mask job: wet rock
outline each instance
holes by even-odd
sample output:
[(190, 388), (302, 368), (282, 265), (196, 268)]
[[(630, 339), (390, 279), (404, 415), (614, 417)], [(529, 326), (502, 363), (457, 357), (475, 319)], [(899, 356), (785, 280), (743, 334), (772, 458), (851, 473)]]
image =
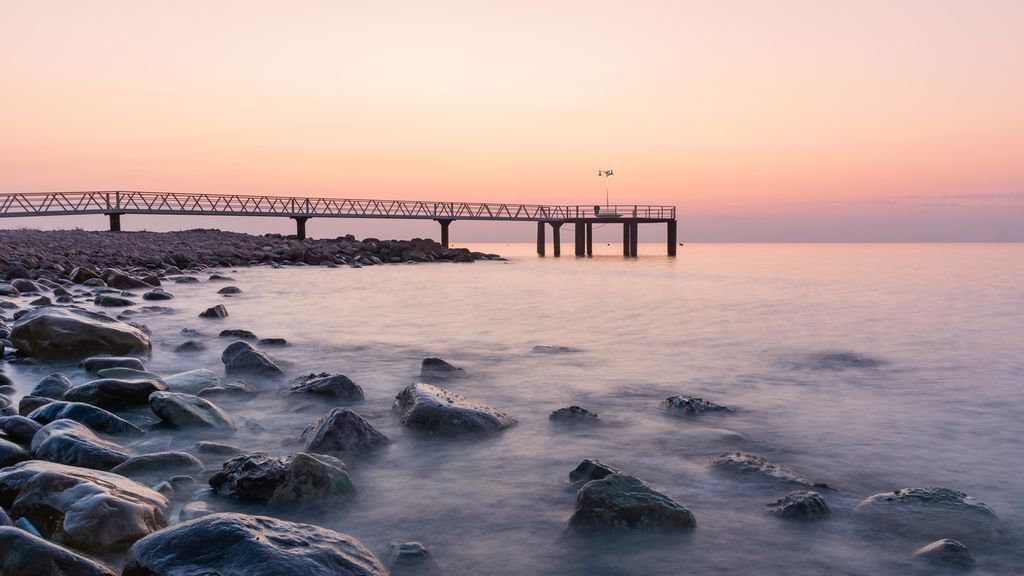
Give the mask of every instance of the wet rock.
[(73, 385), (71, 381), (62, 373), (54, 373), (43, 378), (32, 390), (29, 395), (59, 400)]
[(0, 507), (0, 526), (12, 526), (13, 524), (10, 518), (4, 510)]
[(829, 507), (819, 493), (812, 491), (792, 491), (775, 502), (767, 505), (769, 514), (782, 518), (808, 520), (827, 518), (831, 512)]
[(17, 296), (21, 293), (13, 286), (9, 284), (4, 283), (0, 283), (0, 296)]
[(222, 305), (217, 305), (207, 309), (199, 314), (200, 317), (205, 318), (224, 318), (228, 316), (228, 312), (226, 308)]
[(223, 295), (231, 295), (238, 294), (242, 292), (240, 288), (233, 286), (227, 286), (219, 289), (217, 293)]
[(619, 530), (642, 531), (672, 531), (696, 528), (696, 522), (692, 513), (683, 506), (638, 478), (621, 474), (611, 474), (601, 479), (588, 482), (577, 493), (575, 510), (568, 524), (571, 528), (587, 531), (614, 531)]
[(735, 410), (701, 398), (680, 395), (670, 397), (661, 403), (662, 407), (674, 412), (689, 415), (695, 415), (710, 412), (717, 412), (721, 413), (732, 412)]
[(164, 378), (164, 382), (166, 383), (169, 391), (173, 392), (189, 394), (195, 394), (204, 389), (212, 387), (219, 386), (222, 382), (221, 378), (211, 371), (206, 369), (197, 369), (172, 375)]
[(234, 278), (227, 276), (220, 275), (215, 273), (209, 276), (208, 280), (212, 282), (215, 281), (233, 281)]
[(236, 446), (220, 443), (208, 441), (199, 441), (196, 445), (196, 451), (202, 456), (216, 457), (225, 456), (232, 456), (240, 454), (243, 450)]
[(811, 368), (818, 370), (841, 371), (851, 369), (872, 369), (880, 367), (883, 363), (881, 360), (864, 355), (852, 352), (838, 351), (829, 351), (812, 354), (808, 359), (807, 365)]
[(98, 278), (100, 276), (94, 271), (84, 267), (75, 267), (69, 275), (69, 279), (76, 284), (82, 284), (88, 280)]
[(10, 506), (12, 517), (24, 517), (39, 529), (43, 537), (83, 551), (108, 553), (126, 548), (134, 541), (166, 525), (166, 513), (170, 502), (156, 492), (119, 475), (36, 460), (30, 460), (0, 471), (0, 504)]
[(561, 408), (554, 411), (549, 415), (549, 420), (564, 423), (596, 423), (598, 420), (598, 415), (579, 406), (574, 405), (567, 407)]
[(35, 410), (28, 415), (30, 419), (44, 426), (61, 419), (76, 421), (99, 433), (111, 435), (142, 436), (144, 432), (133, 424), (101, 408), (89, 404), (63, 401), (54, 401)]
[(170, 293), (161, 288), (156, 288), (143, 294), (142, 298), (147, 301), (158, 301), (169, 300), (175, 297)]
[(97, 371), (96, 374), (101, 378), (105, 378), (123, 380), (135, 380), (164, 382), (160, 376), (152, 372), (144, 370), (139, 370), (130, 368), (115, 367), (111, 368), (105, 368)]
[(543, 354), (554, 354), (578, 352), (581, 350), (569, 347), (546, 345), (534, 345), (531, 350), (532, 353)]
[(114, 272), (105, 276), (105, 281), (108, 286), (121, 290), (144, 289), (148, 289), (153, 287), (141, 280), (119, 272)]
[(35, 459), (73, 466), (98, 470), (109, 470), (128, 459), (129, 455), (124, 447), (100, 438), (86, 426), (72, 420), (63, 419), (51, 422), (37, 432), (31, 443), (32, 455)]
[(94, 300), (94, 304), (103, 307), (125, 307), (132, 306), (135, 304), (132, 300), (107, 294), (100, 294)]
[(490, 407), (476, 403), (460, 395), (427, 383), (415, 383), (405, 388), (396, 398), (393, 408), (401, 414), (401, 423), (405, 426), (419, 429), (432, 433), (444, 435), (454, 435), (470, 433), (490, 433), (499, 431), (516, 423), (515, 419)]
[(139, 329), (101, 314), (75, 308), (57, 307), (45, 307), (31, 310), (19, 317), (13, 327), (10, 339), (17, 349), (28, 355), (46, 359), (73, 359), (101, 353), (116, 354), (145, 353), (152, 347), (149, 338)]
[(0, 575), (7, 576), (116, 576), (111, 568), (20, 529), (11, 527), (0, 527), (0, 550), (4, 551), (0, 558)]
[(140, 371), (145, 371), (145, 368), (140, 359), (133, 357), (95, 356), (84, 359), (79, 365), (87, 371), (94, 373), (104, 369), (115, 368), (127, 368)]
[(258, 393), (255, 387), (242, 381), (229, 383), (200, 390), (197, 396), (208, 399), (216, 399), (221, 398), (225, 399), (246, 400), (256, 396)]
[(32, 306), (49, 306), (53, 304), (50, 298), (46, 296), (42, 296), (28, 303)]
[(223, 351), (221, 359), (225, 366), (226, 373), (249, 373), (271, 375), (278, 375), (283, 373), (277, 365), (262, 353), (256, 350), (248, 343), (241, 341), (236, 341), (230, 345)]
[(388, 438), (355, 412), (347, 408), (335, 408), (302, 431), (301, 439), (306, 443), (306, 451), (319, 454), (334, 454), (347, 453), (356, 454), (370, 451), (385, 446), (389, 442)]
[(40, 407), (45, 405), (54, 401), (53, 399), (29, 395), (26, 395), (19, 400), (18, 411), (21, 414), (29, 414)]
[(31, 455), (24, 448), (13, 442), (0, 438), (0, 468), (6, 467), (30, 459)]
[(409, 575), (428, 576), (440, 574), (440, 567), (426, 546), (419, 542), (402, 542), (394, 541), (389, 544), (387, 560), (387, 565), (391, 576), (398, 576)]
[(621, 472), (615, 468), (603, 463), (598, 460), (589, 458), (583, 460), (576, 468), (569, 473), (569, 478), (572, 483), (584, 483), (594, 480), (601, 479), (612, 474), (617, 474)]
[(166, 390), (168, 385), (158, 381), (144, 380), (124, 380), (104, 378), (88, 382), (70, 389), (64, 396), (64, 400), (71, 402), (80, 402), (94, 405), (109, 410), (116, 410), (133, 406), (142, 406), (148, 404), (149, 396), (155, 392)]
[(221, 471), (214, 474), (209, 481), (211, 487), (216, 493), (245, 501), (266, 503), (272, 505), (282, 505), (313, 502), (349, 494), (355, 490), (344, 464), (330, 456), (300, 453), (285, 457), (271, 457), (265, 451), (235, 456), (224, 463)]
[(179, 514), (179, 522), (184, 522), (205, 516), (207, 516), (215, 513), (215, 511), (208, 503), (200, 501), (194, 501), (183, 506)]
[(816, 483), (801, 475), (757, 455), (736, 452), (723, 454), (712, 461), (711, 466), (715, 471), (727, 474), (740, 480), (752, 482), (763, 482), (791, 484), (828, 489), (829, 485), (822, 483)]
[(174, 347), (173, 350), (176, 353), (193, 353), (202, 351), (206, 349), (206, 346), (203, 342), (194, 340), (188, 340)]
[(455, 366), (442, 359), (434, 357), (423, 358), (421, 365), (421, 377), (430, 378), (443, 378), (464, 373), (463, 369)]
[(304, 376), (297, 379), (295, 384), (290, 387), (290, 393), (300, 393), (328, 397), (340, 400), (359, 401), (364, 399), (363, 390), (349, 378), (343, 375), (334, 375), (326, 373), (319, 373)]
[(16, 443), (29, 444), (37, 431), (42, 428), (41, 424), (27, 417), (19, 415), (12, 415), (0, 417), (0, 432)]
[(177, 284), (196, 284), (200, 283), (199, 279), (192, 276), (184, 276), (175, 279), (174, 282)]
[(1003, 530), (995, 513), (987, 506), (974, 498), (956, 490), (939, 487), (922, 488), (905, 488), (886, 493), (876, 494), (861, 501), (853, 510), (854, 517), (859, 521), (871, 526), (872, 530), (880, 532), (891, 532), (923, 539), (954, 538), (969, 545), (985, 543)]
[(170, 473), (179, 474), (193, 474), (201, 472), (204, 467), (201, 461), (194, 456), (185, 452), (175, 451), (160, 452), (131, 457), (111, 470), (111, 472), (135, 479), (142, 478), (151, 478), (155, 476), (165, 476)]
[[(294, 523), (267, 517), (228, 513), (208, 515), (176, 525), (139, 541), (130, 549), (122, 576), (181, 576), (185, 575), (256, 576), (387, 576), (387, 571), (375, 556), (357, 540), (347, 535), (310, 525)], [(197, 554), (197, 550), (216, 550), (217, 554)]]
[(171, 392), (154, 392), (149, 399), (150, 408), (163, 421), (170, 426), (178, 428), (212, 428), (222, 430), (235, 430), (237, 426), (233, 418), (211, 402), (197, 396)]
[(45, 291), (41, 286), (30, 280), (23, 278), (19, 278), (11, 281), (10, 285), (12, 286), (22, 294), (37, 293), (41, 293)]
[(228, 337), (249, 340), (256, 340), (257, 336), (253, 333), (247, 330), (241, 329), (228, 329), (220, 331), (219, 335), (221, 337)]
[(913, 554), (913, 556), (936, 564), (963, 567), (974, 565), (974, 559), (968, 548), (963, 544), (957, 540), (946, 538), (931, 543), (916, 550)]
[(283, 338), (264, 338), (258, 340), (257, 344), (267, 346), (287, 346), (288, 342)]

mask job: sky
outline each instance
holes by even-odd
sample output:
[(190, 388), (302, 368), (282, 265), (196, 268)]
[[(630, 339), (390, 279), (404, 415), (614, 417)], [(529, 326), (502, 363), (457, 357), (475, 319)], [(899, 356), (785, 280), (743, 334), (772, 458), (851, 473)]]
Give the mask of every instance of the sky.
[[(678, 205), (681, 240), (694, 242), (875, 241), (1024, 241), (1024, 2), (1019, 0), (699, 1), (585, 1), (263, 2), (0, 0), (0, 192), (112, 189), (596, 205), (605, 199), (597, 170), (612, 168), (611, 203)], [(310, 234), (403, 237), (434, 232), (435, 224), (386, 221), (313, 220)], [(212, 226), (252, 231), (288, 232), (288, 220), (124, 217), (125, 229)], [(452, 226), (453, 241), (531, 241), (530, 226), (460, 222)], [(0, 225), (104, 227), (104, 218), (7, 220)], [(646, 227), (641, 240), (663, 239), (663, 227)]]

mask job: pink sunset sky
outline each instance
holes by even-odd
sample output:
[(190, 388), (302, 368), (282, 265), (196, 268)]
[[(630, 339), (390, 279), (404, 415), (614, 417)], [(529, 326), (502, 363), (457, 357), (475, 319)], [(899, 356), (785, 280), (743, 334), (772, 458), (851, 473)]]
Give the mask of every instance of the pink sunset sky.
[[(264, 2), (48, 1), (0, 1), (0, 192), (121, 189), (380, 198), (590, 204), (604, 202), (597, 169), (615, 169), (611, 202), (676, 204), (682, 241), (1024, 241), (1024, 3), (1019, 0), (701, 1), (600, 1)], [(310, 234), (408, 236), (435, 232), (433, 223), (311, 221)], [(125, 229), (209, 226), (256, 231), (291, 231), (289, 220), (125, 218)], [(455, 223), (453, 240), (531, 240), (529, 226)], [(1, 225), (104, 227), (104, 217), (77, 219), (6, 220)], [(658, 240), (665, 231), (651, 227), (645, 240)]]

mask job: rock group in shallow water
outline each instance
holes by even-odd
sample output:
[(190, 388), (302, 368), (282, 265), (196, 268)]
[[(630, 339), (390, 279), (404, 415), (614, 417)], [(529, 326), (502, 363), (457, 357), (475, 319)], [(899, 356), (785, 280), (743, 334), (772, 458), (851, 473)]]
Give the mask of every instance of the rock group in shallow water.
[(485, 405), (474, 402), (463, 396), (433, 385), (424, 383), (414, 383), (405, 388), (396, 398), (393, 408), (401, 415), (401, 423), (405, 426), (440, 435), (456, 435), (478, 433), (494, 433), (517, 423), (511, 416)]

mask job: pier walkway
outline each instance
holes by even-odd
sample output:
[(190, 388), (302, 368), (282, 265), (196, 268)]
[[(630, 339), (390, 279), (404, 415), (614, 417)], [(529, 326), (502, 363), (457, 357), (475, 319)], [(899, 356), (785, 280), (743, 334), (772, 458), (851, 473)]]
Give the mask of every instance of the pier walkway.
[(666, 248), (669, 256), (676, 256), (677, 223), (675, 206), (643, 205), (620, 205), (602, 206), (451, 202), (239, 195), (128, 191), (89, 191), (84, 192), (44, 192), (0, 194), (0, 217), (20, 217), (103, 214), (109, 217), (110, 230), (116, 232), (121, 230), (121, 216), (131, 214), (246, 216), (264, 216), (285, 217), (295, 220), (297, 237), (304, 240), (306, 222), (311, 218), (429, 219), (437, 221), (441, 228), (441, 243), (447, 247), (449, 243), (449, 226), (456, 220), (519, 221), (537, 221), (537, 253), (544, 256), (546, 243), (545, 232), (547, 226), (551, 226), (553, 255), (561, 255), (561, 226), (573, 223), (575, 230), (575, 254), (579, 256), (592, 255), (593, 224), (622, 224), (624, 256), (636, 256), (639, 224), (665, 224), (667, 228)]

